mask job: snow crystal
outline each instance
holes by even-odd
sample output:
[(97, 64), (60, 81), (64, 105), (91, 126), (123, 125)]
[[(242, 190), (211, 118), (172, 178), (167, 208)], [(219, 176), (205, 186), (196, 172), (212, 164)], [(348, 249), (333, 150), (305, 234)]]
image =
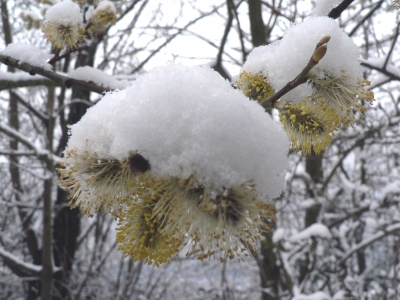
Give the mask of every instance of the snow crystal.
[(80, 67), (68, 73), (68, 77), (89, 82), (93, 82), (98, 85), (106, 87), (112, 89), (123, 89), (129, 86), (130, 82), (126, 80), (117, 80), (112, 76), (98, 69), (88, 66)]
[(78, 5), (70, 0), (64, 0), (59, 2), (47, 10), (45, 16), (46, 21), (51, 21), (57, 23), (64, 23), (62, 22), (75, 24), (83, 27), (83, 17), (81, 13)]
[[(331, 36), (326, 54), (319, 63), (313, 70), (314, 74), (319, 70), (329, 71), (329, 76), (337, 76), (341, 75), (342, 70), (346, 70), (346, 74), (354, 78), (362, 78), (358, 57), (358, 49), (350, 37), (345, 34), (333, 19), (326, 17), (312, 17), (303, 22), (292, 26), (286, 33), (282, 39), (269, 45), (255, 48), (250, 54), (242, 69), (244, 71), (254, 74), (261, 74), (267, 78), (271, 86), (277, 91), (281, 89), (287, 83), (295, 78), (307, 64), (311, 57), (315, 49), (316, 44), (325, 36)], [(302, 100), (311, 94), (311, 86), (304, 84), (285, 95), (285, 99), (291, 101), (297, 101)]]
[(315, 6), (312, 12), (312, 15), (315, 16), (325, 16), (329, 14), (329, 12), (341, 2), (340, 0), (316, 0), (315, 2)]
[(288, 240), (292, 242), (296, 242), (301, 240), (306, 239), (313, 237), (327, 238), (327, 239), (331, 238), (331, 234), (328, 228), (323, 224), (319, 223), (315, 223), (300, 232), (296, 234), (291, 236)]
[(46, 62), (54, 56), (32, 45), (27, 44), (23, 43), (10, 43), (1, 53), (6, 56), (9, 56), (24, 63), (27, 63), (33, 66), (40, 67), (46, 70), (52, 70), (52, 66)]
[(102, 158), (126, 159), (130, 150), (136, 150), (150, 162), (152, 173), (159, 177), (168, 175), (186, 178), (193, 174), (207, 187), (219, 190), (240, 185), (252, 179), (259, 193), (270, 198), (278, 197), (284, 188), (284, 174), (287, 164), (288, 140), (280, 124), (275, 122), (257, 102), (249, 100), (239, 91), (232, 88), (229, 82), (220, 77), (216, 72), (207, 67), (186, 67), (179, 65), (171, 65), (166, 67), (158, 68), (140, 77), (124, 90), (107, 94), (72, 128), (67, 150), (73, 149), (82, 155), (86, 151)]

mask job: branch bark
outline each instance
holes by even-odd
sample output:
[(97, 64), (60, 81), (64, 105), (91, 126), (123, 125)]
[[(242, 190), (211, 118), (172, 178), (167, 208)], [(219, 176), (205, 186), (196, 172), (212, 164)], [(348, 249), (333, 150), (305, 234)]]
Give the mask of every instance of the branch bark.
[(329, 12), (328, 17), (335, 19), (339, 18), (342, 12), (347, 9), (347, 7), (355, 0), (344, 0), (343, 2), (338, 5), (338, 6), (334, 8)]
[(15, 274), (21, 277), (30, 277), (35, 276), (39, 277), (41, 272), (42, 267), (40, 266), (25, 262), (20, 259), (14, 255), (4, 249), (4, 248), (0, 247), (0, 255), (5, 263), (13, 272)]
[[(298, 74), (296, 78), (289, 82), (281, 89), (276, 93), (268, 99), (261, 104), (266, 109), (270, 109), (274, 107), (274, 103), (287, 93), (295, 88), (300, 85), (306, 83), (308, 79), (307, 76), (311, 69), (316, 66), (325, 54), (325, 52), (321, 53), (322, 48), (329, 41), (330, 37), (328, 36), (322, 38), (320, 42), (316, 46), (316, 48), (310, 59), (307, 64), (302, 71)], [(318, 57), (318, 59), (315, 58)], [(326, 52), (326, 47), (325, 50)]]
[(45, 78), (35, 78), (36, 76), (30, 80), (24, 80), (26, 79), (18, 80), (0, 80), (0, 91), (2, 90), (6, 90), (16, 88), (30, 87), (45, 86), (52, 86), (56, 85), (56, 83), (52, 81)]

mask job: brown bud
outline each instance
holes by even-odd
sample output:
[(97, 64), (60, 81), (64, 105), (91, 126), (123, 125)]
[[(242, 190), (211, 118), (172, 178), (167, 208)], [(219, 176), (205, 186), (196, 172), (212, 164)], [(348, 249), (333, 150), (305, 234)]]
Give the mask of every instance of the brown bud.
[(312, 59), (316, 64), (323, 58), (327, 51), (327, 44), (322, 44), (324, 45), (319, 46), (314, 52), (312, 56)]
[(316, 46), (316, 49), (322, 45), (328, 43), (330, 41), (331, 37), (329, 36), (324, 36), (318, 43)]
[(139, 172), (143, 173), (149, 170), (150, 169), (150, 165), (149, 163), (143, 156), (136, 152), (132, 152), (131, 154), (130, 152), (130, 157), (128, 158), (129, 162), (130, 169), (134, 172)]

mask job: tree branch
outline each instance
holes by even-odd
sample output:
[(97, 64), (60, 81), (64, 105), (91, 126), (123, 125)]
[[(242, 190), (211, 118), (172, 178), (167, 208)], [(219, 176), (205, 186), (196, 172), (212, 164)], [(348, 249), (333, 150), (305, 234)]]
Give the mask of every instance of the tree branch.
[(361, 25), (365, 23), (366, 20), (370, 19), (376, 10), (382, 5), (384, 1), (382, 0), (381, 0), (359, 23), (354, 27), (348, 35), (351, 37), (358, 29)]
[(11, 80), (0, 80), (0, 91), (2, 90), (6, 90), (16, 88), (28, 87), (45, 86), (54, 86), (55, 84), (54, 82), (45, 78), (32, 78), (32, 80), (17, 80), (19, 81)]
[(155, 55), (160, 52), (160, 50), (166, 46), (173, 40), (183, 32), (187, 30), (188, 28), (196, 23), (200, 20), (212, 14), (218, 10), (219, 8), (223, 6), (223, 4), (216, 7), (209, 12), (203, 14), (188, 23), (174, 34), (172, 35), (163, 43), (156, 49), (134, 69), (131, 73), (132, 74), (136, 73), (137, 72), (142, 69), (147, 62)]
[(221, 41), (215, 64), (211, 67), (216, 71), (220, 74), (220, 75), (226, 79), (230, 80), (230, 76), (229, 75), (224, 69), (222, 63), (222, 59), (224, 52), (224, 48), (226, 44), (227, 40), (227, 38), (232, 27), (233, 19), (233, 14), (232, 10), (234, 10), (234, 4), (232, 0), (228, 0), (226, 1), (227, 5), (228, 19), (225, 28)]
[(13, 91), (11, 91), (11, 92), (18, 101), (20, 103), (29, 110), (29, 111), (43, 122), (45, 122), (49, 120), (49, 116), (48, 116), (44, 113), (38, 110), (31, 105), (24, 99), (19, 95)]
[(38, 74), (48, 78), (53, 81), (58, 85), (64, 86), (68, 88), (74, 87), (78, 87), (95, 93), (102, 94), (107, 91), (112, 90), (111, 88), (105, 87), (100, 86), (92, 82), (88, 82), (80, 80), (73, 79), (63, 75), (55, 73), (56, 72), (46, 70), (40, 67), (30, 65), (30, 64), (17, 60), (11, 57), (0, 54), (0, 62), (8, 66), (13, 67), (28, 73), (32, 75)]
[(343, 2), (338, 5), (338, 6), (334, 8), (329, 12), (328, 17), (333, 18), (331, 19), (336, 19), (340, 17), (341, 13), (353, 2), (355, 1), (353, 0), (344, 0)]
[(320, 40), (316, 46), (316, 48), (309, 61), (303, 70), (299, 73), (295, 79), (289, 82), (280, 90), (272, 96), (262, 103), (262, 105), (265, 109), (269, 109), (273, 108), (275, 102), (279, 99), (284, 95), (298, 86), (307, 82), (308, 79), (307, 76), (311, 69), (318, 64), (321, 59), (322, 59), (326, 52), (326, 44), (331, 37), (327, 36)]
[(24, 137), (24, 136), (14, 129), (3, 123), (0, 123), (0, 132), (2, 132), (8, 135), (8, 136), (17, 140), (35, 152), (39, 158), (43, 158), (48, 159), (56, 163), (60, 160), (60, 158), (47, 150), (43, 149), (40, 149), (34, 145), (31, 141)]
[(338, 265), (342, 265), (350, 256), (359, 250), (363, 249), (371, 244), (376, 241), (395, 232), (400, 230), (400, 223), (396, 223), (394, 224), (386, 227), (383, 231), (373, 235), (369, 238), (364, 240), (353, 247), (348, 251), (346, 252), (342, 258), (338, 261)]
[(42, 268), (41, 266), (40, 266), (25, 262), (21, 260), (0, 246), (0, 255), (3, 259), (4, 263), (12, 270), (12, 272), (18, 276), (23, 277), (38, 276), (39, 278)]
[(361, 61), (360, 65), (379, 72), (385, 75), (391, 79), (391, 80), (395, 80), (400, 81), (400, 76), (397, 75), (387, 70), (387, 68), (386, 68), (375, 66), (371, 64), (367, 61)]

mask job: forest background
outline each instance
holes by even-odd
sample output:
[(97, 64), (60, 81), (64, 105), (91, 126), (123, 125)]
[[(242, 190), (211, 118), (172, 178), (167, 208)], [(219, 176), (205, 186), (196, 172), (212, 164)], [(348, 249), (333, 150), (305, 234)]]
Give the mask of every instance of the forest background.
[[(113, 1), (117, 10), (115, 24), (109, 24), (99, 33), (89, 33), (76, 50), (56, 53), (47, 42), (41, 29), (45, 10), (57, 2), (48, 0), (26, 1), (1, 1), (1, 49), (14, 42), (27, 43), (57, 55), (52, 62), (54, 70), (33, 76), (32, 68), (21, 69), (1, 64), (0, 76), (0, 299), (155, 299), (398, 299), (400, 291), (400, 211), (400, 152), (399, 43), (399, 4), (390, 0), (354, 1), (317, 1), (317, 11), (313, 1), (270, 0), (172, 1), (150, 0)], [(301, 22), (316, 13), (327, 15), (335, 20), (359, 47), (364, 76), (369, 80), (376, 99), (359, 124), (337, 134), (329, 148), (321, 155), (303, 156), (293, 151), (289, 153), (290, 165), (286, 178), (287, 184), (283, 195), (274, 201), (279, 214), (274, 233), (265, 235), (267, 243), (260, 243), (258, 254), (241, 262), (198, 261), (195, 257), (176, 256), (173, 262), (158, 268), (125, 258), (117, 249), (115, 238), (115, 222), (109, 215), (96, 214), (92, 219), (81, 215), (79, 209), (71, 210), (67, 205), (67, 193), (57, 185), (56, 157), (61, 157), (68, 138), (68, 124), (75, 124), (100, 97), (107, 87), (78, 80), (68, 80), (68, 73), (79, 67), (91, 66), (121, 80), (131, 80), (155, 67), (174, 62), (190, 65), (208, 64), (228, 80), (238, 74), (252, 48), (279, 40), (292, 23)], [(77, 1), (83, 11), (97, 1)]]

